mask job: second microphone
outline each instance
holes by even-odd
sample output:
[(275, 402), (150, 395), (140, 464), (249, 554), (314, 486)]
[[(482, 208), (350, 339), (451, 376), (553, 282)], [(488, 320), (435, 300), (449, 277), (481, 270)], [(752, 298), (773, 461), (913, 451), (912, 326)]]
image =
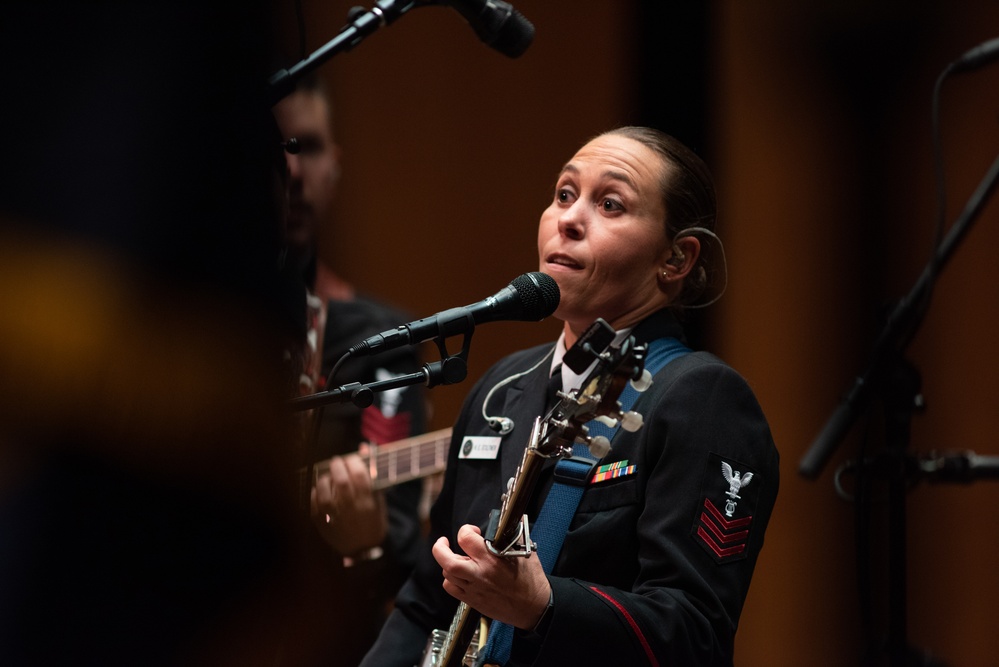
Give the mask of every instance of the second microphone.
[(560, 291), (554, 279), (542, 272), (530, 272), (517, 277), (496, 294), (476, 303), (443, 311), (435, 315), (411, 322), (370, 337), (351, 347), (347, 354), (351, 356), (360, 356), (412, 344), (417, 344), (437, 338), (468, 333), (478, 324), (495, 321), (539, 321), (554, 313), (560, 302)]

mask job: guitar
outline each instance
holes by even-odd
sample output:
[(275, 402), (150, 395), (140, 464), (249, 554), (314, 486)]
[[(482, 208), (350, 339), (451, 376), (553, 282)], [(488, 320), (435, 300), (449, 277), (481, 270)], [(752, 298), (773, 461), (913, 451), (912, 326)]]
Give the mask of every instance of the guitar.
[[(378, 490), (444, 471), (452, 432), (450, 427), (386, 444), (372, 446), (370, 454), (362, 457), (368, 467), (372, 482), (373, 489)], [(300, 488), (307, 492), (313, 486), (320, 475), (327, 471), (331, 459), (327, 458), (300, 469)]]
[[(566, 394), (559, 391), (560, 402), (542, 419), (536, 419), (520, 465), (502, 497), (501, 508), (493, 511), (484, 539), (492, 553), (505, 557), (528, 557), (537, 547), (531, 540), (526, 510), (546, 459), (569, 458), (572, 454), (572, 445), (577, 442), (589, 445), (593, 455), (601, 459), (609, 450), (609, 442), (602, 436), (590, 437), (586, 423), (594, 418), (613, 426), (619, 421), (626, 430), (637, 430), (641, 425), (641, 417), (634, 412), (622, 413), (618, 398), (629, 380), (638, 389), (648, 388), (651, 379), (644, 369), (645, 347), (636, 345), (630, 336), (618, 346), (597, 351), (586, 342), (596, 340), (589, 329), (572, 348), (573, 354), (597, 359), (596, 365), (579, 389)], [(461, 601), (448, 630), (434, 630), (428, 642), (419, 667), (472, 667), (484, 643), (485, 627), (481, 615)], [(613, 330), (601, 319), (590, 328), (598, 327), (610, 331), (605, 340), (613, 339)]]

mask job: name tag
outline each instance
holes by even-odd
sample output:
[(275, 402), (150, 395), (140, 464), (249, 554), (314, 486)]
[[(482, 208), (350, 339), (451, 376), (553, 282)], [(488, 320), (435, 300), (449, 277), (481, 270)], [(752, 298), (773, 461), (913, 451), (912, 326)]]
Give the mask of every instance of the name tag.
[(459, 459), (486, 459), (493, 460), (497, 458), (501, 439), (501, 436), (466, 436), (463, 440), (459, 453)]

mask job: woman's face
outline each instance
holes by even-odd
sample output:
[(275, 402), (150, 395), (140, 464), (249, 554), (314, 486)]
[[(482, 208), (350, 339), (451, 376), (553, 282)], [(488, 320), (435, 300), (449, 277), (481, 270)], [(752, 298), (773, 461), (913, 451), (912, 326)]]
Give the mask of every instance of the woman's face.
[(658, 184), (663, 163), (656, 153), (635, 140), (617, 135), (602, 135), (584, 145), (565, 166), (558, 178), (553, 201), (541, 215), (538, 237), (540, 270), (555, 278), (561, 292), (560, 306), (554, 315), (567, 323), (571, 331), (578, 335), (599, 316), (617, 329), (633, 325), (668, 303), (668, 297), (660, 287), (659, 276), (669, 255), (665, 229), (665, 212)]

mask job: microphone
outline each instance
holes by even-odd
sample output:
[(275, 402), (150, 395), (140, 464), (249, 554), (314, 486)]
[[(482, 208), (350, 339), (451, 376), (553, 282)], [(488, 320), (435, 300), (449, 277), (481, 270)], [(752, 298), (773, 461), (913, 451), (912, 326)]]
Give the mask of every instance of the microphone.
[(429, 317), (414, 321), (370, 337), (350, 348), (346, 356), (360, 356), (412, 344), (417, 344), (439, 337), (470, 333), (477, 324), (495, 321), (539, 321), (555, 312), (560, 300), (560, 292), (556, 281), (545, 273), (530, 272), (516, 278), (494, 295), (468, 306), (450, 309)]
[(531, 44), (534, 36), (534, 26), (518, 11), (510, 4), (501, 0), (443, 0), (444, 4), (451, 6), (463, 16), (476, 33), (481, 41), (508, 57), (515, 58), (523, 54)]
[(954, 63), (952, 71), (953, 73), (975, 69), (991, 62), (999, 57), (999, 38), (995, 38), (979, 45), (967, 51)]
[(932, 452), (917, 459), (919, 472), (928, 478), (930, 482), (951, 482), (968, 483), (980, 479), (999, 479), (999, 456), (981, 456), (971, 451), (944, 453)]

